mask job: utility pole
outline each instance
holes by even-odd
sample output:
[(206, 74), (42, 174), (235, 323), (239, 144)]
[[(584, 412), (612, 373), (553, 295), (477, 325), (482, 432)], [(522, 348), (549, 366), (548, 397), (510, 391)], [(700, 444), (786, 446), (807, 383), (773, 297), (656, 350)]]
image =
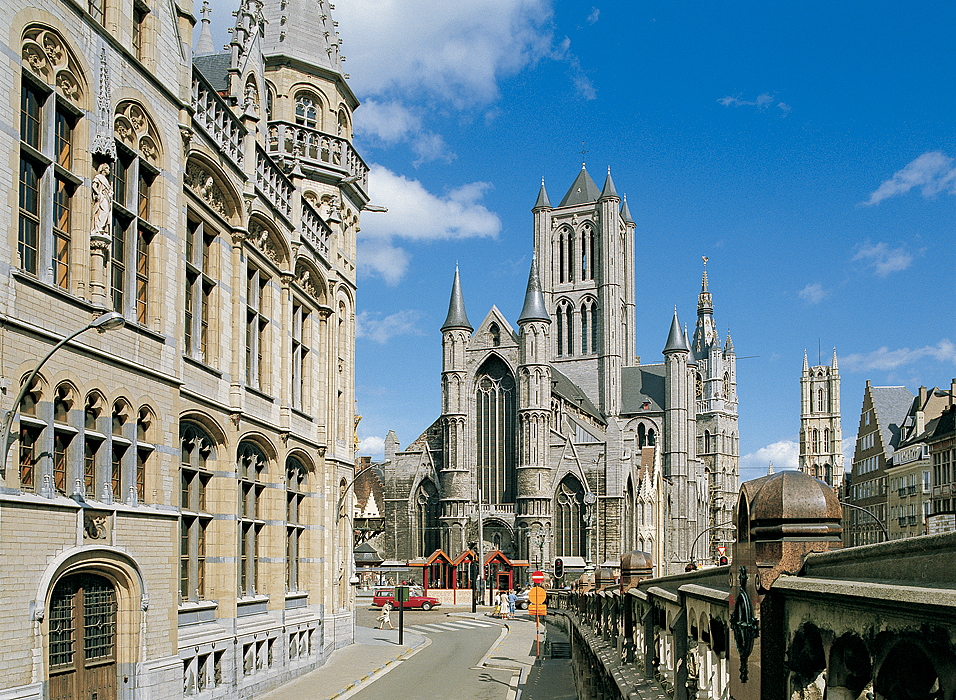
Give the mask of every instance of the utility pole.
[[(477, 491), (478, 497), (477, 507), (478, 525), (478, 559), (480, 580), (484, 583), (484, 565), (483, 548), (484, 544), (483, 535), (482, 500), (480, 477), (480, 471), (477, 478), (479, 478)], [(479, 588), (483, 595), (486, 586), (482, 585)]]

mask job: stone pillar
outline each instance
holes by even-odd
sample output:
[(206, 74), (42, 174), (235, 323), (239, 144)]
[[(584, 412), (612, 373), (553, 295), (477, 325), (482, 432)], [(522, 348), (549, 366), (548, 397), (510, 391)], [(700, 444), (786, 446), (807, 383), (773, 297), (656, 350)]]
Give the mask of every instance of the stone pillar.
[(106, 308), (112, 305), (107, 303), (106, 287), (107, 283), (106, 265), (109, 258), (110, 237), (91, 234), (90, 246), (91, 250), (90, 284), (91, 300), (94, 306)]

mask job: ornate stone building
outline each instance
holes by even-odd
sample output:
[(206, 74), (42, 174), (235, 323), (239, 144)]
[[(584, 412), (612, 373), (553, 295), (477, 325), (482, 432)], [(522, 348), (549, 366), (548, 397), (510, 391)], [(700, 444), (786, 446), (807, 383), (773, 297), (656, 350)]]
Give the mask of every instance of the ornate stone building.
[[(227, 52), (214, 54), (206, 16), (193, 59), (195, 9), (190, 0), (12, 1), (1, 6), (6, 100), (0, 142), (8, 160), (0, 185), (8, 193), (0, 252), (0, 405), (12, 414), (11, 439), (0, 478), (0, 622), (6, 652), (0, 660), (0, 698), (250, 697), (321, 664), (334, 647), (350, 643), (353, 625), (351, 531), (341, 513), (353, 473), (355, 237), (367, 196), (367, 167), (351, 145), (352, 113), (358, 105), (342, 71), (338, 36), (327, 0), (239, 1)], [(87, 325), (108, 311), (125, 320), (125, 327), (100, 335)], [(41, 357), (67, 339), (32, 378)], [(28, 379), (22, 402), (13, 400)]]
[(840, 492), (844, 478), (844, 457), (842, 449), (842, 436), (840, 398), (840, 379), (835, 348), (831, 365), (809, 367), (805, 350), (801, 380), (801, 416), (799, 470), (823, 481)]
[(726, 530), (711, 529), (712, 539), (695, 540), (712, 526), (729, 525), (737, 486), (738, 443), (735, 356), (730, 337), (722, 347), (712, 317), (713, 307), (705, 273), (699, 298), (697, 330), (691, 343), (675, 312), (660, 364), (641, 364), (635, 354), (634, 222), (609, 174), (601, 191), (583, 168), (559, 206), (552, 207), (543, 183), (534, 209), (533, 262), (523, 307), (515, 329), (495, 306), (475, 330), (467, 317), (459, 272), (455, 273), (448, 315), (442, 327), (442, 415), (404, 451), (393, 432), (386, 438), (384, 534), (377, 541), (386, 560), (427, 556), (439, 547), (453, 557), (478, 542), (478, 515), (480, 510), (485, 553), (496, 548), (509, 557), (543, 567), (559, 555), (569, 571), (584, 569), (587, 563), (617, 566), (622, 552), (638, 549), (652, 553), (659, 573), (682, 570), (691, 559), (709, 559)]

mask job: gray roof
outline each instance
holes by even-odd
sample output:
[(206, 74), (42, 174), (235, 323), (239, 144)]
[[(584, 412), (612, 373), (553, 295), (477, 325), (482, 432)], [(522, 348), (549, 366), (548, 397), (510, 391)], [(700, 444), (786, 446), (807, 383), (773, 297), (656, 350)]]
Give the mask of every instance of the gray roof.
[(601, 424), (606, 424), (606, 419), (601, 413), (593, 404), (584, 391), (563, 374), (551, 364), (552, 386), (552, 393), (560, 396), (573, 403), (578, 405), (579, 409), (598, 420)]
[(193, 60), (193, 64), (216, 91), (221, 92), (228, 91), (229, 87), (229, 70), (231, 66), (231, 53), (215, 53), (201, 56), (194, 56)]
[(619, 198), (613, 183), (609, 167), (607, 176), (601, 195), (601, 199), (612, 198)]
[(626, 194), (621, 207), (620, 213), (622, 220), (626, 223), (635, 223), (630, 213), (626, 198)]
[[(624, 367), (621, 371), (621, 387), (622, 393), (621, 414), (631, 414), (645, 412), (659, 412), (664, 410), (665, 400), (665, 373), (666, 369), (664, 364), (654, 364), (632, 367)], [(648, 408), (643, 407), (646, 402), (650, 404)]]
[(267, 21), (262, 42), (262, 51), (265, 56), (285, 56), (308, 65), (321, 67), (342, 75), (341, 40), (332, 15), (330, 0), (264, 0), (263, 13)]
[(552, 208), (545, 186), (544, 179), (542, 178), (541, 187), (535, 204), (533, 210), (541, 208), (546, 208), (550, 209)]
[(887, 459), (892, 456), (899, 445), (900, 429), (913, 401), (914, 395), (905, 387), (874, 387), (869, 387), (874, 407), (875, 417), (879, 426)]
[(458, 269), (456, 266), (448, 313), (446, 318), (441, 328), (442, 332), (452, 329), (461, 329), (474, 330), (469, 322), (466, 313), (462, 294)]
[(676, 309), (675, 310), (670, 330), (665, 347), (663, 351), (665, 353), (676, 351), (688, 352), (689, 350), (684, 333), (680, 326)]
[(584, 204), (598, 201), (601, 195), (600, 191), (583, 166), (581, 170), (559, 205), (560, 207)]
[(524, 304), (520, 315), (518, 319), (518, 325), (524, 322), (537, 321), (543, 321), (550, 324), (551, 320), (546, 308), (542, 292), (538, 271), (536, 256), (533, 257)]

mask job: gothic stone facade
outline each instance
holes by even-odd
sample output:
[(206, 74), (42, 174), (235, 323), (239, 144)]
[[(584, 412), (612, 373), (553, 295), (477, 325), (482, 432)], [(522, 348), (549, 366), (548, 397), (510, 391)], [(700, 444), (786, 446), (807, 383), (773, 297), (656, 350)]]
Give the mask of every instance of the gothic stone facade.
[[(109, 310), (125, 317), (125, 327), (100, 335), (88, 329), (55, 353), (28, 387), (12, 426), (13, 439), (0, 478), (0, 622), (6, 651), (0, 660), (0, 698), (250, 697), (321, 664), (334, 647), (351, 642), (351, 535), (337, 505), (353, 473), (353, 349), (355, 294), (355, 236), (360, 212), (367, 203), (367, 167), (351, 146), (351, 116), (358, 103), (345, 81), (327, 1), (283, 0), (290, 22), (274, 7), (253, 1), (239, 4), (228, 52), (193, 58), (195, 14), (191, 0), (14, 1), (0, 5), (5, 60), (1, 74), (7, 100), (0, 140), (8, 159), (0, 183), (7, 196), (0, 241), (0, 367), (3, 411), (10, 410), (19, 386), (53, 346)], [(211, 52), (207, 17), (198, 44)]]
[(713, 308), (705, 272), (699, 300), (697, 329), (691, 342), (674, 315), (661, 364), (640, 364), (635, 352), (634, 222), (609, 175), (601, 191), (583, 168), (559, 206), (552, 207), (543, 184), (534, 211), (534, 259), (523, 310), (515, 329), (495, 306), (474, 330), (465, 313), (460, 277), (456, 270), (448, 317), (443, 325), (442, 415), (404, 451), (393, 432), (386, 439), (384, 532), (378, 543), (386, 560), (426, 556), (439, 547), (453, 557), (477, 542), (480, 507), (485, 551), (500, 549), (505, 555), (540, 567), (560, 555), (569, 570), (583, 569), (587, 563), (617, 566), (622, 553), (635, 549), (651, 552), (660, 574), (680, 570), (691, 560), (695, 538), (714, 525), (710, 538), (702, 539), (693, 555), (698, 561), (713, 556), (727, 531), (739, 478), (735, 354), (730, 338), (722, 348), (712, 317)]

